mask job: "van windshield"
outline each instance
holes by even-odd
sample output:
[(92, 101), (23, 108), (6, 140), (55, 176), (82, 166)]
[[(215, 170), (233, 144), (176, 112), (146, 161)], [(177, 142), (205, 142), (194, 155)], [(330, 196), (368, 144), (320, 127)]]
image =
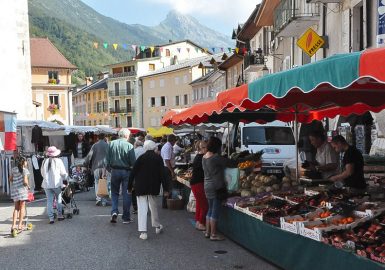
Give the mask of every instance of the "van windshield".
[(249, 145), (294, 145), (295, 143), (293, 133), (290, 127), (274, 127), (259, 126), (255, 127), (243, 127), (243, 143)]

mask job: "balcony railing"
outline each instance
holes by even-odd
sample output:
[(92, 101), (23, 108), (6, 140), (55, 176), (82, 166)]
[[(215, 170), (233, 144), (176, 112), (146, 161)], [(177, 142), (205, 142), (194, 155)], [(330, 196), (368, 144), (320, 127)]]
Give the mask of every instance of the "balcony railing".
[(118, 89), (120, 90), (115, 90), (109, 91), (109, 96), (112, 97), (126, 96), (130, 96), (134, 95), (134, 90), (132, 89)]
[(249, 53), (244, 56), (244, 67), (245, 71), (249, 66), (263, 66), (265, 62), (265, 60), (264, 56), (261, 51), (260, 53)]
[(110, 108), (110, 114), (117, 113), (133, 113), (135, 111), (133, 106), (129, 107), (125, 107), (115, 108)]
[[(315, 21), (319, 20), (320, 10), (318, 3), (306, 3), (306, 0), (281, 0), (274, 13), (274, 31), (276, 35), (281, 36), (295, 36), (302, 32), (312, 25), (311, 23), (304, 23), (304, 21)], [(295, 30), (298, 32), (291, 31), (281, 34), (280, 32), (284, 30), (290, 23), (297, 20), (302, 20), (293, 28), (300, 28)]]
[(136, 76), (136, 71), (131, 71), (129, 72), (117, 73), (113, 74), (109, 74), (109, 78), (116, 78), (125, 77)]

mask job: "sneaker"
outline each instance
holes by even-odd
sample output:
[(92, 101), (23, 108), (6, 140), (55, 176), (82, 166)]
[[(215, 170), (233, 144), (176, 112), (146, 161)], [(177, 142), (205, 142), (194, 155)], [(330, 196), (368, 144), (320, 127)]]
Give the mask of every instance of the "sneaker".
[(135, 221), (131, 218), (127, 219), (129, 220), (123, 220), (122, 223), (125, 224), (129, 224), (134, 222)]
[(49, 223), (50, 224), (54, 224), (54, 220), (50, 220)]
[(140, 239), (145, 240), (147, 239), (147, 233), (141, 233), (139, 237)]
[(61, 217), (58, 217), (58, 221), (63, 221), (65, 218), (63, 216), (59, 216)]
[(113, 213), (111, 217), (111, 221), (109, 222), (113, 223), (117, 223), (117, 217), (118, 217), (117, 213)]
[(163, 226), (161, 225), (158, 227), (156, 227), (156, 234), (160, 234), (163, 230)]
[(97, 206), (101, 206), (102, 205), (102, 201), (101, 200), (97, 200), (95, 204)]

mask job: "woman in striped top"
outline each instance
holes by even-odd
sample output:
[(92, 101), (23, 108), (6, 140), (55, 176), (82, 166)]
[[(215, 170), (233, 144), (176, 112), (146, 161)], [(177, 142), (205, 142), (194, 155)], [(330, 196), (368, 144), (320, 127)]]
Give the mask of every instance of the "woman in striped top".
[[(13, 220), (11, 230), (11, 234), (17, 234), (23, 230), (23, 220), (25, 213), (26, 202), (28, 199), (28, 191), (29, 187), (28, 182), (28, 178), (29, 172), (27, 168), (27, 160), (23, 157), (19, 157), (16, 163), (17, 166), (12, 168), (12, 174), (9, 179), (11, 184), (11, 197), (14, 201), (15, 207), (13, 214)], [(16, 229), (17, 218), (19, 218), (18, 228)]]

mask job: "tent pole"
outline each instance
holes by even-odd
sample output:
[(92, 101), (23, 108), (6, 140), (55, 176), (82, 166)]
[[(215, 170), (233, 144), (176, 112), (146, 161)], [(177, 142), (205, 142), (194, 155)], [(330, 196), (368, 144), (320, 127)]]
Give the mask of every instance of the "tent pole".
[(295, 115), (294, 127), (295, 141), (295, 146), (296, 152), (295, 150), (296, 164), (296, 180), (299, 181), (299, 169), (298, 160), (299, 162), (298, 153), (299, 152), (298, 145), (298, 113), (296, 108)]
[(227, 144), (228, 152), (228, 157), (230, 157), (230, 122), (227, 122), (228, 126), (227, 124), (228, 128), (228, 146)]

